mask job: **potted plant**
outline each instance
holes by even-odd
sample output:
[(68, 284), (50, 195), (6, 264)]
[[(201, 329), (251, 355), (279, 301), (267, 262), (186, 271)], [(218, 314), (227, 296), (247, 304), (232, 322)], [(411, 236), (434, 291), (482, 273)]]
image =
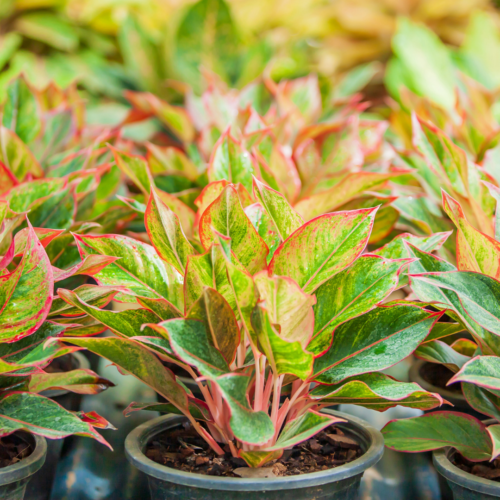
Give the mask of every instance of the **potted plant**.
[(411, 263), (409, 271), (410, 286), (418, 299), (446, 312), (449, 316), (457, 321), (457, 326), (468, 333), (470, 338), (447, 342), (447, 335), (430, 337), (415, 352), (435, 363), (443, 363), (455, 372), (447, 385), (460, 384), (465, 401), (483, 418), (479, 419), (461, 412), (435, 412), (421, 417), (390, 422), (382, 431), (388, 447), (401, 451), (415, 452), (429, 450), (437, 450), (434, 455), (434, 462), (438, 470), (447, 480), (456, 498), (491, 498), (500, 496), (500, 488), (495, 481), (500, 475), (497, 458), (498, 454), (500, 406), (498, 398), (500, 366), (500, 345), (498, 341), (500, 330), (498, 326), (500, 290), (497, 271), (500, 253), (500, 244), (493, 238), (478, 231), (468, 223), (459, 203), (443, 192), (443, 206), (457, 226), (457, 268), (444, 260), (408, 245), (408, 255), (420, 259)]
[[(102, 310), (71, 290), (57, 290), (61, 299), (109, 328), (116, 336), (107, 338), (64, 338), (64, 342), (91, 350), (148, 384), (166, 399), (166, 403), (132, 403), (126, 411), (152, 410), (170, 414), (137, 429), (127, 439), (126, 448), (130, 460), (148, 475), (154, 499), (165, 498), (172, 492), (194, 498), (242, 498), (252, 492), (276, 499), (282, 490), (292, 490), (298, 498), (354, 498), (363, 471), (382, 457), (380, 434), (359, 419), (325, 409), (330, 405), (348, 401), (382, 411), (397, 404), (426, 409), (441, 405), (442, 399), (421, 389), (418, 385), (399, 382), (379, 372), (410, 355), (429, 334), (442, 314), (411, 303), (382, 303), (399, 285), (399, 278), (413, 259), (393, 259), (363, 253), (370, 236), (376, 208), (324, 214), (305, 223), (281, 194), (254, 179), (253, 192), (262, 225), (256, 230), (243, 207), (238, 186), (227, 183), (199, 216), (200, 251), (187, 237), (178, 216), (162, 201), (161, 194), (152, 186), (144, 221), (152, 245), (128, 237), (116, 235), (75, 235), (82, 259), (97, 256), (117, 259), (92, 276), (103, 287), (121, 287), (115, 298), (134, 307), (119, 312)], [(172, 362), (190, 373), (203, 397), (196, 397), (162, 361)], [(270, 249), (259, 233), (262, 229), (280, 239), (278, 245)], [(385, 251), (396, 254), (404, 250), (403, 236)], [(290, 395), (281, 403), (282, 388), (291, 385)], [(419, 245), (437, 245), (424, 238), (415, 238)], [(329, 453), (334, 449), (341, 459), (336, 462)]]
[[(54, 270), (36, 231), (28, 222), (28, 227), (14, 236), (8, 251), (1, 260), (2, 278), (0, 283), (3, 305), (0, 312), (0, 362), (1, 366), (0, 385), (0, 450), (2, 462), (0, 472), (0, 497), (13, 500), (22, 499), (29, 480), (43, 465), (47, 451), (47, 444), (44, 438), (52, 440), (75, 434), (89, 436), (107, 444), (94, 427), (107, 428), (109, 424), (95, 413), (71, 412), (40, 393), (47, 391), (64, 389), (81, 393), (96, 393), (105, 389), (112, 384), (88, 369), (77, 369), (62, 373), (46, 371), (47, 366), (56, 359), (79, 350), (64, 344), (59, 340), (68, 327), (48, 318), (56, 310), (71, 311), (53, 298), (54, 280)], [(55, 463), (49, 464), (49, 470), (44, 473), (44, 481), (36, 493), (38, 498), (48, 498), (58, 456), (50, 456)], [(4, 204), (2, 228), (8, 228), (11, 217), (8, 208)], [(48, 339), (54, 340), (50, 345), (44, 346)], [(96, 294), (102, 297), (102, 289)]]

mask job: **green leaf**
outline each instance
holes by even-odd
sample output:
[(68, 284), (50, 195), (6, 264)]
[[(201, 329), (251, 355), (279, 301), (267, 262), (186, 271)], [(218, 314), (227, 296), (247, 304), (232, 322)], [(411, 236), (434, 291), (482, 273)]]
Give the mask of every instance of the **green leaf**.
[(142, 191), (144, 195), (149, 196), (151, 191), (151, 189), (154, 184), (147, 162), (143, 157), (129, 154), (118, 150), (112, 146), (108, 145), (109, 149), (112, 151), (114, 158), (116, 164), (125, 175), (130, 178), (135, 185)]
[(297, 230), (277, 249), (269, 265), (270, 274), (292, 277), (306, 293), (311, 293), (331, 277), (344, 269), (357, 259), (367, 244), (375, 215), (377, 209), (362, 209), (358, 210), (326, 214), (310, 221)]
[(268, 264), (272, 258), (274, 253), (281, 243), (282, 241), (279, 236), (278, 231), (274, 223), (262, 205), (258, 203), (250, 205), (244, 209), (246, 215), (249, 219), (254, 227), (269, 249), (269, 252), (266, 258)]
[(145, 215), (145, 226), (151, 242), (162, 259), (174, 266), (182, 275), (186, 267), (188, 256), (195, 254), (195, 250), (189, 242), (183, 232), (176, 214), (165, 205), (158, 196), (155, 190), (152, 189)]
[(250, 194), (252, 191), (252, 177), (254, 173), (254, 169), (250, 153), (243, 149), (240, 144), (228, 133), (223, 134), (216, 144), (213, 150), (208, 168), (208, 176), (210, 182), (224, 180), (234, 184), (241, 183)]
[[(100, 308), (106, 307), (119, 291), (114, 287), (87, 285), (82, 285), (73, 291), (79, 298), (89, 305), (90, 305)], [(61, 315), (68, 317), (81, 315), (81, 311), (78, 307), (74, 307), (70, 305), (61, 298), (54, 298), (48, 317), (53, 317)]]
[(38, 111), (38, 106), (36, 98), (27, 83), (24, 77), (21, 76), (12, 82), (8, 87), (6, 92), (7, 99), (3, 106), (3, 125), (17, 134), (17, 135), (24, 143), (28, 144), (37, 136), (41, 129), (41, 122)]
[(213, 344), (221, 353), (228, 364), (231, 364), (234, 360), (236, 355), (236, 351), (240, 343), (240, 333), (235, 316), (230, 306), (221, 294), (212, 288), (204, 287), (202, 296), (190, 308), (186, 316), (187, 318), (201, 320), (205, 327)]
[(49, 259), (42, 245), (37, 238), (33, 228), (29, 225), (30, 232), (23, 257), (14, 271), (0, 277), (0, 342), (13, 342), (31, 334), (37, 330), (45, 320), (52, 304), (53, 274)]
[(364, 192), (376, 189), (380, 187), (388, 180), (403, 175), (400, 173), (387, 173), (358, 172), (349, 174), (332, 188), (314, 194), (309, 197), (301, 199), (295, 206), (295, 210), (306, 220), (310, 220), (326, 212), (330, 212), (338, 208), (357, 197)]
[(286, 449), (290, 448), (312, 437), (330, 425), (341, 422), (345, 422), (344, 419), (316, 412), (308, 409), (305, 413), (286, 424), (281, 432), (276, 444), (266, 449), (267, 451)]
[[(118, 261), (111, 264), (93, 276), (101, 285), (126, 287), (132, 295), (151, 298), (165, 298), (178, 309), (183, 310), (182, 277), (173, 267), (161, 260), (152, 246), (125, 236), (117, 235), (91, 236), (83, 235), (74, 235), (82, 257), (91, 254), (98, 254), (119, 257)], [(121, 294), (119, 300), (123, 300)]]
[(279, 193), (254, 178), (253, 183), (253, 188), (254, 196), (258, 199), (273, 221), (275, 226), (282, 241), (286, 240), (289, 236), (303, 225), (303, 220), (299, 214), (293, 209), (285, 198)]
[(280, 337), (290, 342), (299, 341), (303, 348), (306, 348), (312, 334), (314, 326), (314, 315), (312, 307), (316, 302), (316, 298), (303, 292), (294, 281), (289, 278), (279, 276), (269, 277), (267, 271), (263, 271), (255, 275), (254, 279), (261, 298), (265, 302), (271, 324), (275, 325), (279, 325), (279, 333)]
[(72, 189), (66, 188), (55, 193), (42, 200), (38, 200), (31, 208), (29, 215), (29, 219), (33, 225), (40, 228), (65, 229), (69, 229), (74, 222), (77, 203), (75, 193)]
[(266, 356), (274, 374), (276, 375), (289, 374), (295, 375), (302, 380), (308, 379), (312, 372), (314, 358), (311, 354), (306, 352), (299, 341), (293, 341), (281, 337), (271, 323), (268, 312), (262, 305), (258, 304), (254, 310), (252, 317), (252, 325), (257, 337), (260, 351)]
[(203, 81), (199, 69), (201, 65), (230, 81), (235, 81), (239, 75), (240, 47), (239, 39), (236, 28), (233, 22), (229, 7), (224, 0), (199, 0), (188, 8), (176, 32), (173, 55), (174, 68), (184, 81), (190, 84), (197, 90), (201, 90)]
[(29, 173), (35, 178), (42, 177), (44, 174), (40, 165), (32, 153), (24, 143), (14, 132), (3, 126), (0, 126), (0, 161), (10, 170), (17, 180), (22, 181)]
[(319, 400), (323, 403), (336, 404), (354, 404), (378, 411), (384, 411), (392, 407), (399, 406), (428, 410), (443, 404), (443, 399), (439, 394), (429, 393), (415, 383), (400, 382), (387, 375), (380, 373), (369, 373), (346, 379), (338, 384), (330, 385), (320, 385), (311, 392), (311, 398)]
[(46, 390), (56, 389), (65, 390), (80, 394), (97, 394), (115, 385), (108, 380), (100, 377), (91, 370), (83, 369), (76, 369), (68, 372), (40, 373), (31, 374), (29, 382), (28, 391), (34, 393), (39, 393)]
[(470, 356), (465, 356), (456, 351), (450, 346), (439, 340), (432, 340), (434, 341), (427, 342), (417, 348), (414, 355), (419, 358), (434, 363), (444, 364), (449, 369), (454, 372), (458, 371), (462, 366), (470, 360)]
[(153, 312), (160, 318), (164, 320), (180, 317), (182, 316), (182, 313), (172, 304), (165, 299), (161, 298), (153, 299), (155, 298), (141, 297), (137, 297), (137, 302), (143, 307)]
[(337, 328), (330, 349), (322, 356), (315, 359), (314, 367), (315, 379), (321, 383), (334, 384), (354, 375), (383, 370), (395, 364), (410, 355), (427, 336), (433, 325), (443, 313), (430, 313), (416, 306), (399, 304), (393, 305), (387, 304), (351, 320)]
[(231, 238), (231, 247), (238, 260), (252, 273), (265, 268), (268, 251), (267, 246), (255, 229), (243, 210), (236, 189), (231, 185), (227, 185), (220, 196), (207, 208), (201, 217), (199, 227), (200, 239), (205, 249), (209, 248), (212, 243), (216, 240), (216, 236), (212, 228), (223, 235)]
[[(204, 287), (210, 287), (216, 289), (226, 300), (234, 311), (237, 311), (235, 295), (228, 278), (226, 258), (220, 245), (214, 244), (207, 253), (200, 255), (193, 255), (189, 257), (186, 269), (184, 290), (185, 294), (185, 306), (187, 311), (202, 295)], [(242, 273), (245, 271), (244, 267), (235, 260), (236, 265)]]
[[(488, 276), (473, 272), (457, 271), (448, 271), (415, 275), (411, 275), (411, 281), (420, 284), (430, 285), (444, 291), (451, 291), (456, 295), (464, 309), (471, 319), (475, 321), (482, 327), (500, 336), (500, 282)], [(446, 292), (445, 296), (450, 296)]]
[(418, 249), (424, 252), (432, 252), (441, 248), (444, 243), (452, 233), (450, 232), (444, 232), (440, 233), (435, 233), (427, 237), (415, 236), (409, 233), (404, 233), (397, 236), (387, 244), (371, 253), (390, 259), (400, 259), (408, 257), (408, 251), (404, 242), (407, 242)]
[(0, 427), (3, 435), (7, 435), (19, 430), (23, 430), (52, 439), (60, 439), (74, 434), (91, 437), (104, 444), (109, 445), (94, 429), (90, 424), (83, 421), (72, 412), (68, 411), (55, 402), (43, 396), (24, 392), (15, 392), (4, 397), (0, 402)]
[(463, 394), (470, 406), (480, 413), (487, 415), (497, 420), (500, 418), (500, 391), (491, 391), (475, 385), (471, 383), (462, 383), (461, 386)]
[[(401, 18), (398, 23), (398, 30), (392, 40), (392, 46), (398, 62), (404, 75), (410, 86), (410, 89), (418, 94), (429, 98), (438, 104), (449, 110), (453, 109), (455, 102), (455, 91), (456, 85), (453, 66), (447, 49), (435, 33), (425, 26), (414, 23), (407, 19)], [(397, 82), (387, 83), (390, 87), (400, 87)], [(421, 77), (426, 74), (426, 78)]]
[(465, 382), (488, 389), (500, 391), (500, 358), (493, 356), (477, 356), (466, 363), (461, 367), (460, 371), (453, 376), (448, 383), (448, 385), (457, 382)]
[(466, 458), (473, 461), (491, 460), (492, 448), (491, 441), (484, 424), (474, 417), (458, 412), (438, 412), (430, 413), (423, 416), (390, 421), (382, 430), (386, 446), (391, 449), (398, 451), (418, 452), (434, 450), (449, 446), (455, 448)]
[(467, 220), (460, 204), (443, 191), (443, 207), (446, 212), (457, 228), (457, 266), (460, 271), (474, 271), (486, 274), (497, 279), (500, 278), (500, 243), (493, 238), (475, 229)]
[(447, 323), (436, 323), (433, 328), (431, 332), (424, 342), (426, 343), (456, 334), (461, 332), (465, 330), (464, 326), (458, 323), (451, 323), (445, 322)]
[(107, 359), (148, 385), (181, 410), (187, 410), (188, 405), (187, 396), (184, 390), (174, 379), (169, 370), (165, 368), (156, 356), (147, 349), (128, 339), (114, 338), (64, 338), (65, 341), (85, 348)]
[(316, 291), (317, 302), (314, 308), (314, 332), (308, 350), (316, 355), (326, 351), (330, 345), (333, 333), (336, 327), (348, 320), (365, 313), (372, 309), (392, 293), (398, 284), (399, 276), (404, 266), (408, 264), (410, 260), (389, 260), (378, 256), (364, 255), (347, 268), (339, 273), (319, 287)]
[(152, 312), (146, 309), (133, 309), (121, 311), (112, 311), (100, 309), (86, 303), (75, 293), (69, 290), (58, 288), (58, 295), (69, 304), (81, 310), (89, 316), (105, 325), (119, 335), (126, 337), (133, 337), (141, 334), (142, 325), (149, 323), (154, 323), (158, 322), (158, 316)]

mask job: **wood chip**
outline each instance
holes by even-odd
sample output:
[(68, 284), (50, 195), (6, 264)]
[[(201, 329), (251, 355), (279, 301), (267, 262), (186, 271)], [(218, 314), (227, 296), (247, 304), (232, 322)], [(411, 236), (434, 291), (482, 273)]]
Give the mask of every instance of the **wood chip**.
[(358, 449), (359, 445), (356, 441), (344, 435), (344, 436), (332, 434), (326, 434), (326, 439), (333, 445), (340, 446), (338, 447), (349, 449)]

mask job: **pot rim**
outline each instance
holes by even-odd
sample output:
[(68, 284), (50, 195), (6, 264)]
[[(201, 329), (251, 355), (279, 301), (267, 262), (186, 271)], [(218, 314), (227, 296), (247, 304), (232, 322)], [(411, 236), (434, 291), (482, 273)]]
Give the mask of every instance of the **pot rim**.
[(423, 360), (417, 358), (411, 365), (409, 373), (409, 380), (418, 384), (427, 391), (437, 393), (453, 404), (454, 406), (462, 408), (469, 406), (464, 396), (460, 393), (453, 392), (449, 390), (438, 387), (428, 382), (421, 376), (420, 372), (424, 365), (433, 363)]
[(473, 475), (464, 471), (457, 467), (450, 461), (449, 456), (454, 452), (453, 448), (448, 448), (437, 450), (433, 452), (433, 462), (438, 472), (448, 480), (465, 488), (485, 494), (488, 494), (496, 497), (500, 496), (500, 483)]
[[(47, 443), (45, 438), (41, 436), (27, 432), (21, 431), (34, 439), (35, 448), (29, 456), (15, 464), (0, 469), (0, 485), (4, 485), (19, 481), (32, 475), (42, 467), (45, 461), (47, 450)], [(19, 431), (17, 431), (13, 434), (17, 434)]]
[(160, 480), (197, 488), (240, 491), (247, 491), (262, 490), (264, 485), (266, 491), (289, 490), (321, 485), (340, 481), (361, 474), (380, 460), (384, 451), (384, 443), (382, 434), (363, 420), (344, 413), (326, 409), (322, 412), (346, 419), (346, 423), (337, 425), (346, 426), (368, 441), (368, 448), (362, 456), (347, 464), (328, 470), (300, 475), (280, 477), (273, 479), (216, 477), (182, 471), (159, 464), (146, 457), (142, 450), (144, 445), (155, 435), (163, 431), (167, 422), (175, 421), (180, 423), (186, 419), (182, 416), (172, 415), (161, 416), (151, 420), (135, 428), (127, 437), (125, 443), (125, 450), (127, 458), (134, 466), (143, 472)]

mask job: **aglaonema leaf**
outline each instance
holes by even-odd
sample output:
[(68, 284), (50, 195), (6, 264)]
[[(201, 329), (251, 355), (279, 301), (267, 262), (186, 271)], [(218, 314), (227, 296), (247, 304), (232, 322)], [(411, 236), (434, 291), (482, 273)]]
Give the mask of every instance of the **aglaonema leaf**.
[(19, 138), (27, 145), (37, 136), (41, 129), (41, 120), (39, 114), (38, 105), (35, 94), (31, 90), (24, 77), (21, 76), (12, 82), (8, 87), (6, 91), (6, 100), (2, 108), (3, 117), (2, 121), (4, 126), (16, 133)]
[(241, 183), (250, 194), (252, 187), (252, 177), (254, 170), (251, 154), (244, 150), (238, 142), (228, 132), (223, 134), (214, 147), (208, 168), (208, 175), (210, 182), (215, 181), (225, 180), (231, 183)]
[(136, 186), (142, 191), (144, 195), (149, 196), (151, 189), (154, 184), (149, 168), (145, 159), (139, 156), (131, 155), (118, 150), (112, 146), (108, 146), (111, 150), (114, 156), (115, 162), (122, 172), (129, 177)]
[(492, 443), (486, 427), (482, 422), (472, 416), (457, 412), (445, 412), (437, 411), (418, 417), (390, 421), (382, 430), (386, 446), (391, 449), (398, 451), (417, 452), (434, 450), (449, 446), (456, 448), (467, 460), (478, 461), (490, 460), (492, 455)]
[(140, 335), (142, 325), (149, 323), (156, 323), (160, 318), (148, 309), (133, 309), (121, 311), (112, 311), (101, 309), (86, 303), (74, 292), (60, 288), (58, 291), (59, 296), (70, 305), (81, 310), (88, 315), (106, 326), (118, 334), (125, 337), (132, 337)]
[(411, 280), (419, 284), (430, 285), (439, 289), (453, 292), (459, 299), (462, 306), (471, 319), (475, 321), (482, 327), (500, 336), (500, 282), (488, 276), (474, 272), (458, 271), (448, 271), (415, 275), (411, 275)]
[(188, 404), (186, 392), (174, 379), (173, 374), (165, 368), (156, 356), (144, 347), (133, 341), (127, 339), (109, 338), (64, 338), (65, 342), (83, 347), (105, 358), (145, 383), (181, 410), (187, 410)]
[(371, 255), (363, 255), (350, 266), (320, 286), (316, 291), (317, 302), (314, 308), (314, 315), (315, 319), (313, 337), (307, 349), (317, 355), (326, 350), (330, 345), (333, 332), (337, 326), (348, 320), (367, 312), (372, 309), (392, 292), (398, 284), (399, 276), (404, 266), (408, 265), (411, 261), (407, 259), (395, 260), (390, 260)]
[(30, 232), (24, 253), (21, 261), (14, 271), (0, 277), (0, 342), (13, 342), (31, 334), (38, 329), (48, 315), (52, 303), (53, 283), (53, 274), (50, 262), (43, 246), (39, 241), (31, 225), (29, 225)]
[(477, 356), (463, 365), (458, 373), (456, 373), (448, 383), (449, 384), (457, 382), (466, 382), (487, 389), (500, 391), (500, 358), (493, 356)]
[(179, 273), (183, 274), (187, 263), (188, 256), (196, 253), (193, 247), (186, 237), (183, 231), (177, 216), (159, 197), (154, 188), (151, 193), (145, 215), (145, 225), (151, 242), (162, 259), (169, 263), (176, 268)]
[[(141, 297), (158, 298), (165, 298), (179, 309), (183, 309), (182, 276), (172, 267), (161, 260), (152, 246), (125, 236), (117, 235), (94, 236), (90, 235), (74, 235), (82, 257), (91, 254), (98, 254), (119, 257), (119, 260), (111, 264), (93, 276), (99, 284), (109, 286), (118, 286), (127, 288), (129, 294)], [(120, 300), (125, 297), (120, 294)]]
[(377, 308), (363, 315), (346, 322), (336, 329), (331, 346), (324, 355), (315, 359), (314, 368), (314, 379), (322, 383), (333, 384), (355, 375), (379, 371), (388, 368), (411, 354), (428, 335), (434, 323), (438, 320), (442, 313), (431, 313), (413, 305), (392, 304)]
[(292, 374), (305, 381), (311, 375), (313, 366), (313, 356), (304, 350), (304, 348), (299, 341), (294, 341), (281, 337), (271, 323), (267, 310), (259, 303), (255, 308), (251, 319), (253, 328), (256, 334), (261, 352), (266, 356), (274, 374), (278, 375), (287, 374)]
[(294, 232), (276, 251), (269, 265), (269, 272), (274, 275), (287, 276), (295, 280), (306, 293), (311, 293), (334, 275), (344, 269), (357, 259), (367, 244), (375, 215), (377, 209), (363, 209), (358, 210), (326, 214), (310, 221)]
[(4, 397), (0, 402), (0, 435), (5, 436), (19, 430), (23, 430), (52, 439), (61, 438), (74, 434), (92, 437), (105, 445), (109, 446), (102, 436), (95, 431), (92, 425), (83, 421), (74, 414), (50, 399), (42, 396), (25, 392), (14, 392)]
[(269, 252), (266, 258), (267, 263), (269, 263), (273, 256), (276, 250), (282, 242), (278, 233), (278, 231), (273, 221), (261, 204), (255, 203), (245, 208), (245, 213), (260, 236), (268, 247)]
[(354, 404), (378, 411), (383, 411), (396, 406), (400, 406), (427, 410), (432, 409), (443, 404), (443, 398), (438, 394), (427, 392), (415, 383), (400, 382), (387, 375), (380, 373), (369, 373), (346, 379), (338, 384), (317, 386), (311, 393), (311, 397), (323, 403), (336, 404)]
[[(87, 285), (83, 285), (72, 291), (81, 298), (86, 303), (95, 307), (102, 308), (109, 304), (109, 303), (119, 291), (114, 287)], [(55, 297), (53, 301), (48, 317), (53, 317), (61, 315), (68, 317), (73, 316), (80, 316), (82, 313), (80, 309), (72, 306), (59, 297)]]
[(214, 346), (219, 350), (229, 365), (234, 361), (236, 355), (236, 351), (240, 343), (240, 333), (235, 316), (230, 306), (221, 294), (212, 288), (204, 287), (203, 293), (196, 303), (195, 302), (188, 312), (186, 317), (201, 320), (204, 324), (206, 330), (209, 334)]
[(266, 448), (267, 451), (287, 449), (296, 445), (312, 437), (330, 425), (346, 421), (344, 419), (309, 410), (295, 419), (287, 423), (282, 430), (278, 439), (275, 445), (270, 447)]
[(65, 390), (80, 394), (97, 394), (115, 385), (108, 380), (101, 377), (92, 371), (87, 369), (78, 369), (67, 372), (37, 373), (31, 375), (28, 386), (29, 392), (35, 393), (39, 393), (43, 391), (56, 389)]
[(443, 191), (443, 207), (457, 228), (457, 266), (459, 270), (480, 272), (498, 279), (500, 276), (500, 243), (490, 236), (484, 234), (473, 227), (467, 220), (459, 203)]
[(36, 179), (44, 175), (43, 169), (32, 153), (22, 140), (13, 132), (4, 126), (0, 126), (0, 160), (19, 181), (24, 180), (29, 173)]
[(275, 226), (282, 241), (286, 240), (293, 232), (303, 225), (303, 220), (299, 214), (293, 209), (285, 198), (281, 194), (254, 178), (253, 185), (254, 196), (258, 199), (273, 221)]
[(231, 238), (231, 248), (238, 259), (251, 273), (257, 272), (265, 267), (268, 248), (264, 241), (259, 235), (246, 215), (241, 205), (237, 192), (233, 186), (227, 185), (220, 196), (207, 208), (201, 217), (199, 226), (200, 238), (204, 248), (208, 250), (217, 237), (212, 228), (224, 236)]
[(262, 271), (253, 277), (261, 298), (265, 303), (272, 324), (280, 326), (280, 337), (289, 341), (298, 341), (305, 348), (309, 341), (313, 331), (314, 323), (314, 315), (312, 307), (316, 302), (316, 298), (302, 291), (298, 285), (290, 278), (278, 276), (270, 277), (266, 271)]
[(470, 357), (459, 353), (446, 343), (439, 340), (432, 340), (434, 341), (426, 342), (418, 347), (414, 354), (417, 357), (433, 363), (439, 363), (444, 365), (454, 372), (458, 371), (462, 366), (470, 360)]

